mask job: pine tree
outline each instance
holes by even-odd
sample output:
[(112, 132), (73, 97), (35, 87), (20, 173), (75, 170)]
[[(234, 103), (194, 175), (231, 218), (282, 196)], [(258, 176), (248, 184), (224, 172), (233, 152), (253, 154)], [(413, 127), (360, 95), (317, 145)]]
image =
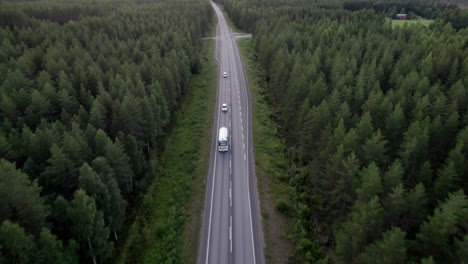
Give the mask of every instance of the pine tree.
[(402, 218), (407, 211), (406, 196), (406, 191), (401, 183), (399, 185), (393, 188), (393, 189), (383, 201), (383, 206), (385, 210), (384, 215), (385, 213), (385, 218), (386, 226), (401, 226), (402, 222)]
[(429, 80), (434, 81), (436, 77), (435, 72), (433, 59), (432, 52), (431, 54), (430, 52), (424, 60), (423, 59), (420, 65), (420, 69), (423, 75), (429, 78)]
[(127, 135), (131, 135), (141, 140), (143, 132), (142, 129), (143, 122), (140, 104), (138, 100), (132, 94), (127, 94), (124, 98), (117, 113), (113, 118), (113, 127), (115, 135), (120, 131)]
[(342, 228), (337, 232), (336, 236), (335, 259), (336, 263), (354, 263), (368, 244), (377, 238), (382, 230), (383, 218), (383, 211), (377, 196), (375, 196), (368, 202), (362, 205), (356, 212), (352, 213), (351, 220), (344, 223)]
[(384, 233), (382, 239), (369, 245), (364, 252), (360, 257), (359, 263), (369, 263), (396, 264), (400, 263), (402, 264), (407, 262), (406, 258), (407, 242), (405, 241), (405, 237), (406, 233), (399, 228), (396, 227)]
[(342, 170), (338, 172), (339, 176), (336, 186), (332, 192), (332, 207), (338, 208), (337, 209), (338, 216), (343, 216), (348, 210), (354, 200), (355, 196), (355, 189), (357, 185), (359, 169), (359, 161), (355, 155), (353, 151), (352, 153), (345, 158), (342, 163)]
[(118, 139), (114, 142), (116, 143), (109, 144), (105, 146), (105, 156), (108, 160), (109, 164), (113, 169), (115, 173), (115, 177), (124, 196), (128, 198), (133, 189), (133, 179), (134, 177), (133, 172), (131, 169), (129, 157), (125, 153), (123, 146)]
[(95, 138), (95, 142), (94, 146), (95, 146), (94, 152), (98, 155), (103, 156), (105, 155), (105, 150), (108, 145), (112, 144), (112, 142), (105, 132), (103, 130), (99, 129), (96, 134)]
[(62, 110), (68, 114), (73, 114), (78, 110), (78, 106), (75, 99), (73, 98), (67, 90), (63, 89), (61, 90), (60, 90), (58, 94), (58, 98), (60, 102), (60, 106)]
[(88, 163), (85, 162), (79, 169), (79, 175), (80, 189), (84, 190), (87, 194), (95, 200), (98, 209), (104, 212), (110, 212), (106, 207), (110, 206), (109, 205), (110, 199), (109, 194), (106, 186), (102, 182), (97, 173), (90, 167)]
[(2, 117), (2, 120), (8, 120), (11, 122), (17, 121), (16, 120), (18, 116), (18, 111), (17, 106), (16, 106), (14, 101), (6, 94), (5, 95), (0, 86), (0, 92), (2, 93), (2, 97), (0, 99), (0, 117)]
[(74, 170), (74, 164), (70, 158), (65, 155), (64, 150), (54, 143), (51, 148), (51, 156), (48, 161), (50, 165), (46, 169), (40, 176), (40, 181), (42, 186), (46, 186), (46, 192), (55, 192), (63, 195), (66, 197), (71, 197), (74, 191), (78, 186), (78, 180), (76, 172)]
[[(318, 105), (326, 98), (327, 92), (327, 87), (326, 83), (321, 79), (323, 78), (318, 78), (318, 80), (311, 86), (308, 97), (310, 101), (311, 105)], [(294, 104), (304, 97), (304, 95), (303, 94), (299, 94), (296, 98), (296, 100), (294, 100), (290, 103)]]
[(372, 119), (369, 112), (365, 112), (362, 116), (359, 122), (356, 126), (356, 130), (357, 134), (359, 137), (359, 143), (363, 143), (372, 136), (374, 130), (373, 127), (372, 123)]
[(100, 103), (98, 99), (95, 99), (93, 103), (90, 111), (89, 122), (90, 123), (96, 128), (106, 130), (107, 126), (105, 119), (106, 115), (107, 115), (107, 111), (104, 106)]
[(31, 95), (31, 103), (26, 110), (25, 115), (26, 113), (26, 118), (30, 127), (36, 127), (39, 123), (40, 119), (43, 118), (47, 119), (48, 118), (51, 111), (52, 107), (48, 99), (43, 96), (36, 90), (34, 90)]
[(375, 196), (380, 194), (383, 192), (382, 183), (380, 175), (379, 169), (376, 164), (372, 162), (367, 167), (362, 169), (360, 173), (360, 177), (362, 182), (361, 186), (357, 190), (357, 201), (362, 204), (366, 203)]
[(433, 215), (428, 218), (429, 219), (420, 226), (420, 231), (417, 235), (418, 246), (417, 248), (420, 255), (427, 257), (432, 256), (437, 263), (454, 263), (454, 253), (449, 242), (452, 240), (453, 236), (460, 232), (463, 232), (461, 228), (466, 228), (466, 221), (468, 214), (468, 201), (462, 190), (449, 195), (447, 199), (436, 208)]
[(70, 241), (70, 246), (65, 248), (63, 246), (61, 241), (57, 239), (57, 237), (51, 233), (49, 229), (43, 228), (40, 234), (40, 237), (37, 243), (38, 251), (36, 255), (36, 263), (41, 264), (54, 264), (67, 263), (71, 264), (74, 263), (78, 263), (78, 259), (75, 257), (77, 248), (74, 244), (74, 241)]
[(408, 171), (414, 170), (414, 169), (419, 167), (427, 158), (428, 140), (429, 140), (428, 131), (427, 125), (422, 121), (416, 120), (418, 121), (413, 122), (405, 133), (403, 141), (401, 145), (400, 154), (403, 163), (405, 167)]
[(9, 93), (16, 90), (23, 89), (30, 90), (28, 89), (32, 86), (33, 82), (27, 78), (26, 77), (18, 68), (17, 70), (13, 71), (8, 71), (5, 80), (2, 85), (5, 90), (5, 92)]
[[(77, 169), (84, 161), (91, 159), (92, 155), (91, 148), (88, 146), (86, 141), (82, 134), (84, 132), (80, 129), (78, 124), (74, 122), (71, 123), (72, 131), (63, 134), (63, 138), (62, 149), (66, 156), (72, 161), (73, 167)], [(76, 171), (74, 171), (76, 176)]]
[(372, 137), (366, 140), (365, 144), (362, 148), (363, 156), (363, 163), (367, 164), (371, 162), (375, 162), (381, 166), (385, 164), (387, 160), (386, 149), (387, 141), (381, 134), (380, 130), (377, 130), (377, 132), (373, 133)]
[(405, 198), (406, 204), (407, 209), (404, 215), (402, 223), (402, 228), (410, 234), (414, 234), (418, 229), (423, 222), (427, 215), (428, 207), (428, 200), (426, 192), (423, 184), (419, 183), (411, 190), (407, 194)]
[(403, 110), (399, 104), (397, 104), (393, 112), (387, 117), (385, 125), (385, 133), (386, 137), (389, 141), (389, 151), (391, 154), (395, 154), (403, 136), (405, 125), (405, 118)]
[(111, 230), (114, 234), (114, 237), (117, 241), (117, 232), (123, 227), (123, 223), (125, 216), (126, 202), (121, 195), (119, 187), (114, 177), (114, 173), (112, 169), (107, 162), (106, 158), (102, 157), (97, 157), (93, 162), (92, 166), (94, 170), (98, 173), (101, 180), (107, 187), (110, 196), (109, 213), (106, 214), (106, 222)]
[(403, 182), (404, 170), (401, 164), (400, 160), (396, 159), (388, 168), (383, 177), (382, 178), (382, 183), (384, 190), (385, 193), (389, 193), (393, 188), (397, 186)]
[(454, 164), (455, 169), (457, 174), (460, 175), (467, 175), (468, 166), (465, 161), (465, 157), (463, 152), (463, 148), (465, 143), (461, 140), (459, 139), (456, 144), (454, 148), (449, 152), (448, 157), (447, 159), (452, 161)]
[(436, 179), (434, 182), (434, 191), (435, 199), (440, 201), (445, 199), (450, 192), (454, 191), (457, 187), (458, 175), (454, 166), (454, 162), (448, 159), (445, 164), (438, 170)]
[(433, 186), (433, 171), (431, 167), (431, 165), (429, 161), (424, 162), (417, 173), (416, 177), (414, 182), (418, 182), (423, 184), (426, 188), (429, 188)]
[(7, 220), (16, 222), (22, 225), (28, 231), (33, 234), (38, 234), (42, 228), (49, 213), (49, 210), (40, 196), (41, 188), (38, 186), (37, 181), (30, 181), (27, 175), (16, 169), (14, 164), (2, 159), (0, 162), (0, 195), (1, 199), (0, 208), (0, 222)]
[(33, 236), (27, 233), (22, 227), (7, 220), (2, 222), (0, 226), (0, 259), (3, 263), (8, 264), (25, 263), (23, 264), (35, 263), (34, 254), (35, 246)]

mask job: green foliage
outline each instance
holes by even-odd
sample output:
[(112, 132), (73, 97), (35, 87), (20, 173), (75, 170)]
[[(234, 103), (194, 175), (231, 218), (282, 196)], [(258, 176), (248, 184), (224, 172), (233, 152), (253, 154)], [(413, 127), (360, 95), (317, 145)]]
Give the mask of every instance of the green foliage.
[(0, 195), (1, 199), (0, 212), (0, 223), (7, 220), (16, 222), (20, 224), (28, 231), (34, 234), (39, 234), (47, 216), (50, 213), (48, 209), (40, 195), (41, 188), (38, 186), (37, 181), (32, 181), (28, 179), (27, 175), (16, 169), (15, 165), (5, 160), (1, 159), (0, 162)]
[(401, 229), (397, 227), (390, 230), (384, 233), (382, 239), (376, 242), (369, 245), (361, 256), (359, 262), (362, 263), (378, 263), (391, 264), (406, 263), (406, 252), (407, 246), (405, 240), (405, 233)]
[[(221, 0), (236, 26), (253, 33), (256, 64), (260, 68), (267, 86), (263, 92), (274, 111), (273, 115), (288, 148), (284, 151), (294, 165), (289, 183), (294, 195), (287, 203), (291, 205), (295, 226), (296, 255), (302, 263), (314, 263), (320, 261), (343, 263), (371, 263), (380, 262), (399, 263), (429, 261), (439, 262), (444, 257), (455, 263), (463, 254), (465, 228), (457, 234), (450, 232), (445, 235), (447, 251), (432, 256), (430, 248), (425, 248), (417, 235), (433, 210), (453, 192), (462, 189), (468, 191), (466, 181), (466, 119), (467, 60), (465, 10), (436, 1), (403, 0), (387, 1), (367, 0), (293, 1)], [(421, 17), (435, 20), (431, 25), (423, 26), (411, 22), (395, 28), (390, 20), (398, 13), (408, 13), (411, 18)], [(371, 214), (376, 219), (367, 219)]]
[(335, 251), (336, 257), (336, 263), (355, 263), (360, 254), (364, 249), (365, 246), (376, 239), (382, 230), (383, 220), (383, 210), (380, 204), (380, 201), (376, 195), (373, 199), (363, 205), (351, 214), (351, 220), (344, 223), (342, 228), (337, 232), (336, 239), (336, 247)]
[(423, 256), (430, 256), (434, 258), (437, 263), (454, 263), (464, 261), (460, 258), (463, 254), (457, 256), (457, 252), (453, 252), (451, 243), (453, 243), (451, 237), (458, 233), (462, 234), (467, 227), (468, 211), (468, 199), (462, 190), (449, 195), (448, 199), (441, 203), (439, 207), (435, 209), (434, 214), (428, 218), (428, 220), (421, 225), (420, 231), (417, 235), (417, 238), (420, 243), (420, 254)]
[(292, 214), (292, 208), (289, 202), (286, 200), (282, 198), (280, 198), (276, 201), (276, 205), (275, 206), (278, 211), (287, 216), (291, 216)]
[(210, 112), (215, 102), (216, 80), (216, 66), (212, 57), (215, 42), (211, 41), (204, 45), (201, 57), (201, 72), (193, 76), (183, 107), (179, 113), (173, 129), (167, 139), (165, 149), (158, 158), (157, 178), (149, 187), (143, 198), (134, 222), (130, 228), (128, 237), (117, 259), (117, 263), (183, 263), (182, 255), (191, 253), (183, 252), (183, 231), (187, 218), (186, 208), (187, 202), (191, 197), (191, 188), (197, 169), (199, 156), (207, 153), (200, 153), (200, 146), (205, 139), (204, 134), (211, 126), (212, 112)]
[(361, 171), (360, 176), (362, 182), (361, 186), (357, 190), (357, 201), (360, 202), (365, 203), (375, 196), (380, 194), (383, 192), (382, 183), (379, 170), (375, 163), (371, 163), (367, 168), (365, 168)]
[(77, 240), (86, 257), (95, 261), (103, 262), (111, 256), (113, 249), (113, 242), (108, 242), (109, 232), (108, 227), (105, 227), (102, 213), (97, 210), (94, 199), (88, 196), (85, 191), (79, 189), (75, 194), (74, 199), (71, 201), (70, 206), (67, 211), (67, 216), (70, 220), (72, 224), (70, 228), (72, 233)]
[(79, 262), (76, 256), (76, 252), (78, 248), (78, 246), (75, 241), (71, 240), (66, 248), (64, 248), (61, 241), (47, 229), (43, 229), (40, 235), (40, 238), (38, 242), (38, 246), (37, 263), (45, 264), (50, 263), (68, 263), (70, 264)]
[[(209, 3), (201, 0), (141, 1), (125, 1), (117, 3), (101, 0), (90, 2), (46, 1), (12, 1), (0, 3), (0, 158), (0, 224), (6, 223), (5, 232), (17, 232), (24, 243), (32, 236), (31, 246), (24, 246), (25, 256), (15, 255), (18, 249), (11, 248), (1, 251), (0, 262), (6, 259), (14, 263), (74, 263), (89, 262), (94, 259), (101, 263), (108, 261), (112, 256), (114, 240), (125, 234), (124, 221), (136, 211), (147, 188), (153, 180), (160, 177), (160, 172), (156, 173), (156, 155), (164, 149), (168, 125), (180, 108), (181, 100), (188, 90), (192, 73), (200, 71), (201, 39), (209, 29), (213, 12)], [(166, 222), (165, 218), (158, 218), (157, 222)]]
[(27, 234), (22, 227), (15, 223), (13, 223), (7, 220), (2, 222), (0, 229), (0, 251), (1, 253), (0, 260), (5, 261), (5, 263), (33, 263), (34, 247), (34, 243), (32, 234)]
[(116, 180), (123, 194), (128, 196), (133, 190), (133, 180), (134, 176), (130, 166), (130, 160), (126, 154), (124, 148), (118, 138), (115, 143), (107, 144), (104, 150), (105, 152), (105, 156), (110, 166), (114, 171)]

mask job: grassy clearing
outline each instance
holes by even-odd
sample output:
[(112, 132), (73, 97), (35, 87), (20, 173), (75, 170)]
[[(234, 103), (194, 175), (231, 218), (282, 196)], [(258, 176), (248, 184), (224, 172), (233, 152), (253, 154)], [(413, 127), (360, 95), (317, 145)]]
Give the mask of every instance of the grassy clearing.
[(253, 40), (249, 38), (237, 39), (245, 65), (252, 97), (252, 113), (253, 135), (255, 158), (261, 209), (266, 246), (265, 255), (267, 263), (287, 263), (292, 253), (293, 247), (288, 234), (291, 234), (292, 220), (284, 215), (279, 213), (278, 209), (284, 212), (290, 211), (290, 199), (289, 195), (290, 191), (287, 181), (287, 172), (289, 164), (285, 154), (285, 145), (278, 132), (277, 124), (271, 119), (272, 113), (270, 106), (266, 100), (265, 84), (262, 78), (262, 74), (253, 57)]
[[(215, 100), (216, 78), (216, 66), (213, 58), (214, 40), (205, 40), (202, 62), (202, 71), (192, 77), (191, 86), (184, 99), (173, 129), (165, 144), (165, 150), (159, 158), (158, 174), (142, 201), (141, 207), (131, 227), (127, 239), (115, 263), (185, 263), (185, 259), (196, 259), (196, 247), (198, 240), (199, 220), (194, 223), (191, 219), (200, 218), (203, 202), (204, 187), (203, 182), (206, 175), (209, 156), (205, 146), (210, 143), (206, 136), (211, 130)], [(187, 222), (197, 225), (189, 235), (185, 231)], [(194, 203), (190, 202), (193, 197), (202, 201)]]
[(428, 26), (434, 22), (434, 20), (426, 19), (417, 19), (413, 20), (392, 20), (392, 25), (393, 27), (405, 25), (413, 25), (417, 24), (425, 26)]

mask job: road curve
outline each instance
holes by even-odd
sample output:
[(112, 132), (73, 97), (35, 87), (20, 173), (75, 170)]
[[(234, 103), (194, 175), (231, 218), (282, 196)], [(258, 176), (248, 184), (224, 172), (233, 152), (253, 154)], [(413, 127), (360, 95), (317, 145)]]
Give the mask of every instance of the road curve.
[[(200, 239), (198, 260), (198, 264), (222, 264), (226, 263), (245, 264), (265, 264), (263, 236), (259, 207), (254, 162), (251, 126), (251, 101), (242, 61), (236, 41), (237, 37), (228, 26), (222, 12), (213, 2), (212, 4), (218, 19), (216, 34), (216, 46), (215, 55), (218, 65), (218, 87), (211, 150), (210, 165), (207, 179), (203, 222)], [(229, 152), (223, 153), (217, 151), (218, 129), (223, 126), (228, 128), (231, 143)], [(224, 103), (228, 104), (229, 112), (221, 112), (220, 106)], [(229, 73), (227, 78), (222, 77), (223, 72)]]

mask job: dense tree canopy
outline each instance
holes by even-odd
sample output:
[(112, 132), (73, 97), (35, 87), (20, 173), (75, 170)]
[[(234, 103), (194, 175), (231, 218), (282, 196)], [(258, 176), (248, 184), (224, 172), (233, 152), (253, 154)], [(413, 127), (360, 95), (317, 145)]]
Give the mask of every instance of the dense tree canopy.
[(178, 109), (180, 100), (187, 90), (192, 73), (199, 72), (200, 62), (201, 40), (212, 20), (212, 10), (208, 1), (195, 0), (153, 1), (71, 1), (0, 2), (0, 263), (107, 263), (114, 250), (114, 243), (122, 231), (124, 221), (130, 210), (134, 210), (141, 195), (155, 175), (157, 165), (155, 155), (163, 148), (165, 129)]
[[(303, 1), (224, 0), (224, 5), (236, 24), (243, 29), (253, 31), (256, 58), (263, 71), (268, 97), (283, 129), (292, 163), (289, 180), (293, 193), (296, 251), (299, 262), (314, 263), (319, 260), (336, 263), (460, 263), (466, 259), (468, 173), (467, 168), (468, 141), (467, 92), (468, 83), (467, 10), (433, 1), (403, 0), (390, 1), (370, 0)], [(411, 12), (416, 16), (436, 19), (430, 26), (414, 24), (394, 26), (391, 19), (397, 12)]]

